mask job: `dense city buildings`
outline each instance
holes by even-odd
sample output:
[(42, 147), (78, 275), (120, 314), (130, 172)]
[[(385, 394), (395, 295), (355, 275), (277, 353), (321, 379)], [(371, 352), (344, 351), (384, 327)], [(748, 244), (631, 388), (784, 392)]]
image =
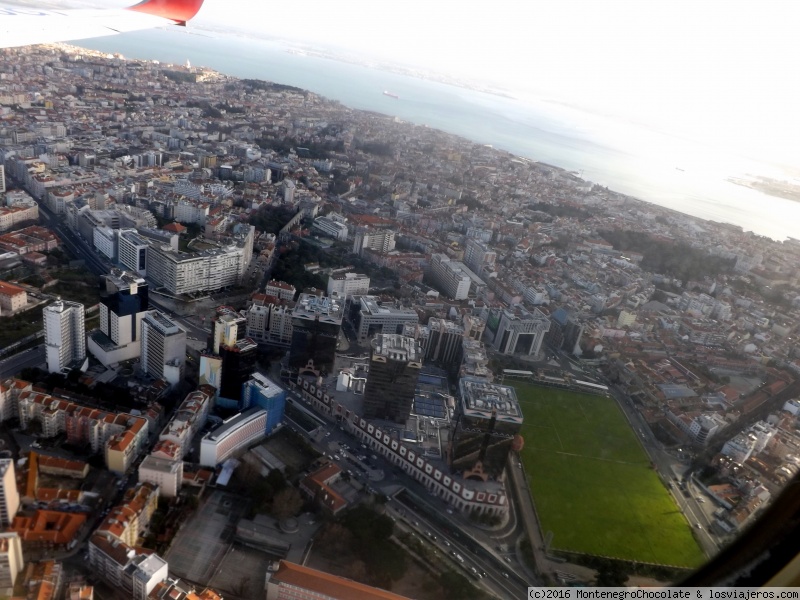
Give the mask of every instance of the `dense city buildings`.
[[(62, 453), (81, 446), (101, 456), (122, 491), (134, 471), (149, 490), (104, 520), (89, 544), (90, 567), (113, 586), (135, 597), (217, 599), (214, 591), (196, 593), (169, 579), (167, 562), (137, 545), (148, 526), (139, 505), (154, 506), (155, 497), (208, 500), (237, 468), (261, 476), (282, 465), (260, 442), (282, 427), (288, 392), (255, 370), (256, 348), (289, 356), (279, 364), (295, 399), (288, 411), (305, 411), (311, 428), (333, 423), (331, 438), (290, 431), (329, 456), (298, 484), (324, 513), (340, 514), (349, 507), (348, 468), (418, 481), (445, 508), (504, 520), (510, 513), (509, 471), (509, 453), (521, 450), (522, 415), (512, 387), (492, 383), (518, 377), (538, 385), (635, 399), (624, 407), (646, 445), (653, 430), (664, 447), (720, 450), (705, 467), (721, 481), (702, 492), (717, 500), (694, 538), (732, 535), (751, 522), (775, 490), (798, 473), (797, 399), (800, 242), (777, 243), (734, 227), (688, 217), (584, 181), (577, 174), (377, 114), (351, 110), (307, 92), (240, 81), (200, 70), (44, 47), (0, 53), (0, 185), (19, 186), (0, 199), (0, 260), (31, 302), (50, 303), (48, 289), (71, 259), (82, 259), (97, 273), (115, 263), (126, 269), (108, 274), (87, 348), (105, 367), (141, 355), (140, 373), (114, 381), (135, 393), (137, 407), (117, 414), (20, 380), (5, 380), (0, 389), (0, 418), (34, 429), (45, 444), (64, 434)], [(91, 492), (61, 490), (40, 495), (20, 487), (22, 497), (43, 506), (17, 515), (15, 543), (0, 538), (0, 588), (11, 574), (16, 544), (68, 547), (88, 521), (76, 515)], [(85, 323), (62, 300), (44, 308), (47, 366), (62, 373), (78, 356)], [(346, 598), (369, 593), (352, 582), (283, 567), (269, 576), (268, 597), (308, 594)], [(94, 363), (77, 385), (102, 389), (117, 373)], [(0, 283), (0, 311), (24, 310), (24, 295)], [(334, 451), (344, 435), (354, 436), (370, 463)], [(200, 385), (171, 413), (176, 387), (184, 395), (197, 375)], [(54, 232), (36, 226), (18, 229), (40, 210)], [(326, 158), (309, 157), (303, 143), (329, 146)], [(215, 310), (207, 295), (218, 290), (232, 306)], [(179, 314), (148, 308), (148, 291)], [(387, 480), (369, 480), (364, 493), (385, 491)], [(328, 295), (300, 287), (312, 274)], [(287, 268), (293, 258), (312, 254), (318, 262)], [(666, 482), (674, 474), (657, 462), (653, 465)], [(142, 391), (152, 381), (160, 406)], [(387, 147), (384, 155), (365, 150), (373, 142)], [(34, 269), (37, 276), (23, 279), (14, 269)], [(47, 476), (71, 477), (63, 465)], [(193, 365), (207, 332), (212, 340)], [(72, 513), (50, 509), (63, 500)], [(449, 390), (460, 376), (458, 398)]]
[(460, 398), (457, 407), (456, 422), (450, 449), (450, 463), (454, 472), (458, 472), (465, 478), (498, 479), (505, 469), (509, 453), (514, 446), (514, 441), (519, 432), (523, 422), (523, 416), (514, 388), (489, 382), (481, 378), (465, 377), (459, 381)]
[(367, 381), (364, 396), (364, 416), (403, 423), (408, 420), (422, 363), (422, 353), (417, 341), (413, 338), (395, 334), (380, 334), (373, 339)]
[(43, 310), (46, 349), (48, 370), (52, 373), (58, 373), (66, 369), (75, 367), (85, 369), (84, 363), (86, 359), (86, 344), (84, 314), (84, 306), (79, 303), (63, 300), (58, 300)]

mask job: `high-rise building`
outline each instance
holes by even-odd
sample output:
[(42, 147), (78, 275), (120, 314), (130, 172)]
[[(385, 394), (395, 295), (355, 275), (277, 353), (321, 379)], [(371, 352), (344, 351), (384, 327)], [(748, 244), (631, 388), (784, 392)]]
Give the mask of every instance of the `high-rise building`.
[(221, 306), (216, 309), (217, 315), (211, 324), (211, 336), (209, 346), (209, 350), (215, 354), (220, 354), (220, 347), (223, 345), (233, 346), (238, 341), (242, 339), (246, 336), (246, 328), (247, 318), (241, 315), (231, 307), (225, 306)]
[(0, 459), (0, 525), (8, 527), (16, 514), (20, 504), (20, 499), (17, 487), (14, 463), (13, 459)]
[(5, 175), (4, 166), (0, 164), (0, 193), (4, 193), (6, 190)]
[(21, 540), (17, 532), (0, 533), (0, 595), (10, 598), (11, 594), (4, 594), (8, 589), (13, 587), (17, 576), (23, 568), (24, 562)]
[(175, 321), (168, 316), (156, 310), (152, 310), (147, 312), (142, 322), (141, 369), (147, 374), (157, 379), (165, 379), (169, 384), (176, 385), (183, 377), (186, 353), (186, 331)]
[(232, 400), (239, 404), (242, 399), (242, 387), (254, 373), (257, 359), (257, 344), (250, 339), (245, 337), (229, 345), (220, 345), (221, 367), (221, 378), (219, 392), (220, 398)]
[(341, 328), (343, 308), (338, 300), (303, 292), (292, 312), (292, 338), (290, 352), (290, 366), (294, 368), (306, 368), (311, 362), (314, 370), (332, 371), (338, 339)]
[(523, 422), (523, 416), (514, 388), (491, 383), (482, 378), (472, 377), (462, 377), (459, 383), (460, 399), (456, 411), (456, 423), (450, 445), (450, 462), (453, 472), (459, 473), (465, 478), (497, 479), (503, 473), (509, 452), (512, 448), (515, 436), (519, 433)]
[(470, 269), (479, 274), (483, 273), (484, 269), (492, 269), (496, 261), (496, 252), (490, 249), (487, 244), (475, 238), (466, 240), (464, 262)]
[(256, 371), (243, 386), (242, 397), (242, 411), (256, 406), (267, 411), (266, 432), (270, 432), (282, 421), (287, 397), (287, 392), (267, 377)]
[(550, 328), (551, 323), (547, 316), (537, 309), (530, 312), (518, 306), (513, 309), (491, 312), (485, 331), (486, 342), (496, 351), (506, 355), (515, 354), (522, 354), (536, 356), (540, 350), (546, 334)]
[(429, 331), (425, 348), (425, 360), (439, 364), (446, 368), (452, 370), (457, 369), (460, 364), (462, 356), (462, 344), (464, 337), (464, 327), (454, 322), (437, 318), (430, 318), (427, 326)]
[(117, 242), (117, 254), (119, 262), (124, 268), (143, 276), (146, 276), (147, 264), (147, 256), (149, 245), (148, 240), (141, 236), (133, 229), (119, 230)]
[(418, 378), (422, 363), (422, 353), (417, 341), (413, 338), (395, 334), (381, 334), (372, 340), (372, 348), (364, 399), (364, 417), (377, 418), (403, 423), (407, 420), (411, 410)]
[(62, 300), (58, 300), (43, 310), (45, 337), (48, 371), (52, 373), (59, 372), (68, 367), (77, 366), (83, 369), (86, 356), (86, 339), (84, 315), (84, 306), (78, 303)]
[(91, 332), (88, 336), (88, 346), (90, 353), (105, 365), (114, 364), (139, 357), (141, 353), (141, 324), (148, 308), (148, 285), (142, 277), (134, 273), (113, 268), (110, 273), (104, 276), (105, 288), (102, 292), (99, 306), (100, 318), (100, 328)]

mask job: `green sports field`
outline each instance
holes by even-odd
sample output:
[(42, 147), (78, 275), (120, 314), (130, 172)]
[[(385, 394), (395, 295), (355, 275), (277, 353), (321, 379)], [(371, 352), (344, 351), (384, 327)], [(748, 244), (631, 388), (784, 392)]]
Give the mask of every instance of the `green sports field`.
[(524, 414), (522, 459), (531, 487), (543, 533), (554, 532), (551, 548), (636, 561), (687, 567), (694, 567), (704, 562), (704, 556), (693, 537), (690, 526), (661, 482), (614, 399), (567, 391), (518, 384), (514, 386)]

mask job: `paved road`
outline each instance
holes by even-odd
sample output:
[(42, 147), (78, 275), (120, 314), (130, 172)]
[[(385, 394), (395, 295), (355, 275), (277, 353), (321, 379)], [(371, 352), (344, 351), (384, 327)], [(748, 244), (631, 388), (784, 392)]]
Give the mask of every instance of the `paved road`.
[(18, 374), (22, 369), (39, 366), (46, 362), (46, 354), (44, 345), (39, 345), (0, 361), (0, 377), (5, 378)]
[[(356, 465), (364, 467), (366, 476), (355, 475), (369, 488), (374, 488), (388, 495), (404, 489), (413, 495), (418, 511), (392, 500), (386, 506), (403, 517), (408, 527), (414, 529), (420, 537), (451, 556), (454, 551), (461, 555), (465, 562), (453, 561), (481, 587), (500, 598), (521, 597), (527, 586), (533, 584), (520, 568), (515, 555), (506, 551), (496, 552), (498, 541), (490, 532), (476, 528), (462, 515), (448, 512), (449, 507), (443, 500), (434, 496), (423, 486), (371, 450), (362, 448), (359, 440), (335, 424), (331, 423), (315, 431), (312, 436), (295, 425), (296, 430), (305, 436), (313, 447), (324, 454), (335, 457), (331, 460), (345, 471), (350, 470), (361, 472)], [(296, 392), (290, 392), (296, 404), (314, 412), (309, 405)], [(498, 539), (503, 539), (510, 534), (508, 528), (501, 528)], [(480, 573), (487, 573), (486, 577), (476, 578), (470, 567), (474, 567)], [(440, 526), (443, 517), (450, 524), (446, 530)], [(342, 444), (348, 445), (351, 449), (345, 453), (339, 450)], [(482, 550), (480, 554), (473, 553), (470, 549), (477, 546)], [(357, 455), (366, 455), (366, 461), (357, 460)], [(431, 538), (436, 535), (436, 542)]]

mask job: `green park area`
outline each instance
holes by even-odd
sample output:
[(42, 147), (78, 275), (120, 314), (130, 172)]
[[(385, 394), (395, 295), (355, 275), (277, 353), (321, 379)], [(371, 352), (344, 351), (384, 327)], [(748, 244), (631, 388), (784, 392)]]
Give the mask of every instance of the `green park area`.
[(525, 441), (521, 456), (544, 534), (553, 533), (550, 549), (609, 557), (632, 561), (694, 568), (704, 562), (704, 556), (694, 538), (689, 524), (653, 469), (647, 456), (614, 399), (604, 397), (528, 385), (514, 385), (525, 417), (522, 432)]

